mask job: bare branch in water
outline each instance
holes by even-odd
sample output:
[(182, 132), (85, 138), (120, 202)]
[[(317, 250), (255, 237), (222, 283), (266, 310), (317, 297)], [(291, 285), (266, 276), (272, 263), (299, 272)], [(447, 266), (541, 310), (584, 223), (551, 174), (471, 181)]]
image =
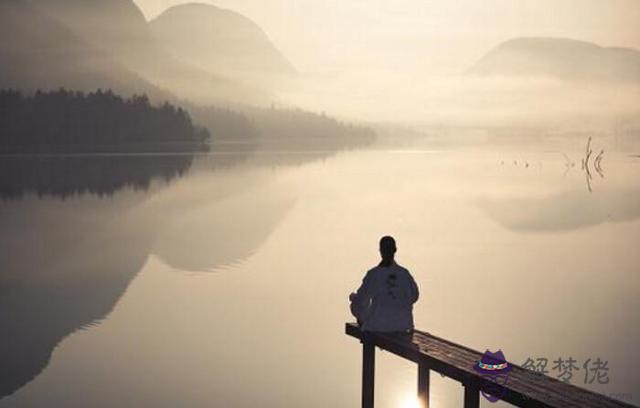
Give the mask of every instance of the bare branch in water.
[(604, 178), (603, 169), (602, 171), (601, 163), (604, 153), (604, 149), (601, 149), (600, 153), (598, 154), (594, 160), (594, 166), (596, 170), (601, 177), (602, 178)]

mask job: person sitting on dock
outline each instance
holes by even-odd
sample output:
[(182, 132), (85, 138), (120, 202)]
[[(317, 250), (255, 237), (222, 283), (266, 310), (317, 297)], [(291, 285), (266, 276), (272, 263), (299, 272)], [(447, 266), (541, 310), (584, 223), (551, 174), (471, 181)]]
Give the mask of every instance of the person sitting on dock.
[(385, 236), (380, 239), (379, 248), (382, 260), (378, 265), (367, 272), (358, 291), (349, 295), (351, 312), (357, 319), (362, 331), (389, 332), (410, 332), (414, 327), (412, 310), (414, 303), (419, 299), (419, 289), (414, 279), (408, 270), (395, 262), (396, 243), (393, 237)]

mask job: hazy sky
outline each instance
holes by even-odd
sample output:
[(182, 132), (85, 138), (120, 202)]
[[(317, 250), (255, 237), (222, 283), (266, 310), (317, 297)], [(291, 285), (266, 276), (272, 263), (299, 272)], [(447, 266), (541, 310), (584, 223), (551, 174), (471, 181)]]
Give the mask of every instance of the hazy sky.
[[(592, 41), (600, 44), (640, 48), (640, 0), (379, 0), (216, 0), (209, 3), (240, 12), (258, 23), (292, 62), (302, 71), (325, 73), (362, 68), (408, 72), (449, 73), (462, 71), (497, 43), (514, 36), (560, 36)], [(152, 18), (170, 6), (189, 2), (182, 0), (135, 0), (148, 18)]]

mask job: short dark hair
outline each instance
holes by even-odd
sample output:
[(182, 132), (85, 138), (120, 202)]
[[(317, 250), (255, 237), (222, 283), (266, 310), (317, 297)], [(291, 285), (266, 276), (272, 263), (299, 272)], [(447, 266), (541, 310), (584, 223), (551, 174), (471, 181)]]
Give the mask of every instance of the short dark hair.
[(396, 248), (396, 243), (394, 238), (390, 236), (384, 236), (380, 239), (379, 244), (381, 248), (383, 244), (390, 244), (394, 247), (392, 248)]

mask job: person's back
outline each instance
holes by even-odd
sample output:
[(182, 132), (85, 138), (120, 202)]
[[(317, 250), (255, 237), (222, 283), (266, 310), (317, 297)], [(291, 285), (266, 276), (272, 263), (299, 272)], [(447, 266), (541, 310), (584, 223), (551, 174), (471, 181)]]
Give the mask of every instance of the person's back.
[(418, 286), (408, 270), (395, 262), (394, 257), (396, 250), (395, 242), (392, 237), (387, 236), (380, 239), (380, 251), (382, 258), (380, 264), (367, 272), (359, 289), (350, 295), (351, 305), (351, 310), (363, 330), (386, 332), (408, 331), (414, 328), (412, 311), (414, 303), (418, 300), (419, 294)]

